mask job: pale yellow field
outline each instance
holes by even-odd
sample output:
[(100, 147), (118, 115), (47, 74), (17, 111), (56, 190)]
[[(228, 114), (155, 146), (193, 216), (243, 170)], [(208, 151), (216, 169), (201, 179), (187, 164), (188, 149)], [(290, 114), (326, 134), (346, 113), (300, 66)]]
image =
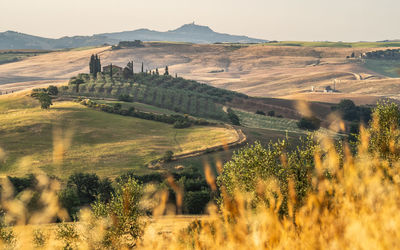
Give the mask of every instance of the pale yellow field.
[(161, 73), (167, 64), (171, 74), (207, 83), (219, 87), (237, 91), (253, 96), (274, 97), (281, 97), (302, 94), (301, 99), (316, 96), (302, 95), (309, 93), (313, 85), (316, 90), (322, 91), (328, 85), (333, 86), (333, 80), (337, 80), (336, 87), (344, 97), (354, 94), (384, 97), (398, 98), (400, 91), (400, 78), (390, 78), (380, 75), (365, 68), (359, 63), (345, 58), (353, 52), (357, 55), (366, 51), (381, 50), (386, 48), (340, 48), (286, 47), (259, 45), (249, 46), (197, 45), (164, 43), (165, 44), (148, 44), (143, 48), (112, 50), (108, 47), (74, 51), (55, 52), (28, 58), (22, 61), (8, 64), (0, 65), (0, 83), (10, 83), (6, 85), (0, 85), (0, 91), (14, 90), (37, 85), (63, 82), (80, 72), (89, 72), (88, 64), (90, 55), (96, 53), (100, 55), (103, 67), (111, 63), (124, 67), (129, 60), (135, 61), (135, 72), (139, 72), (142, 61), (145, 69), (152, 69), (159, 68)]

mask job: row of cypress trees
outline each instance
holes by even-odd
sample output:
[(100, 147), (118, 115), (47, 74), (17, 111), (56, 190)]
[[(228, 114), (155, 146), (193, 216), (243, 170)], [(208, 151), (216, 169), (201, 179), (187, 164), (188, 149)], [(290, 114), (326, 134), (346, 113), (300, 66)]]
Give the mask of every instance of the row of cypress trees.
[(90, 69), (90, 74), (94, 74), (92, 75), (96, 76), (98, 72), (101, 72), (101, 64), (100, 57), (96, 54), (92, 54), (89, 65)]

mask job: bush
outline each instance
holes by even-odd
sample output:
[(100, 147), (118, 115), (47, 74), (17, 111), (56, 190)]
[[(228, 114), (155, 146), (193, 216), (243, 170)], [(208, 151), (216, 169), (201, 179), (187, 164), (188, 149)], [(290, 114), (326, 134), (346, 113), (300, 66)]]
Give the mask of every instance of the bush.
[(51, 95), (55, 96), (58, 95), (58, 88), (56, 86), (50, 85), (47, 89), (48, 94)]
[(123, 94), (122, 96), (121, 94), (118, 98), (119, 101), (129, 102), (133, 102), (133, 98), (128, 94)]
[(275, 116), (275, 111), (271, 110), (272, 111), (268, 111), (267, 115), (272, 117)]
[(305, 117), (301, 118), (299, 122), (298, 121), (297, 126), (301, 129), (313, 131), (318, 130), (320, 127), (321, 121), (317, 118), (314, 116), (310, 117)]
[(184, 202), (184, 210), (186, 213), (193, 214), (200, 214), (204, 213), (207, 205), (210, 201), (210, 192), (207, 190), (203, 190), (201, 191), (191, 191), (185, 192), (184, 199), (183, 204)]
[(172, 161), (174, 153), (171, 151), (166, 151), (162, 159), (163, 159), (164, 162), (168, 162)]
[(227, 109), (229, 119), (233, 125), (237, 125), (240, 126), (241, 124), (240, 125), (240, 120), (238, 116), (235, 114), (233, 110), (229, 108), (228, 111)]
[(94, 216), (107, 218), (112, 222), (107, 229), (108, 234), (109, 244), (115, 244), (116, 242), (120, 242), (121, 238), (124, 237), (124, 241), (129, 243), (130, 247), (135, 246), (136, 241), (143, 233), (144, 224), (139, 220), (143, 213), (139, 203), (143, 195), (143, 188), (135, 179), (129, 178), (125, 183), (118, 183), (115, 194), (113, 194), (109, 202), (104, 202), (97, 200), (92, 206)]
[(265, 116), (266, 115), (265, 112), (261, 111), (262, 110), (258, 110), (257, 109), (256, 114)]
[(183, 128), (187, 128), (191, 126), (192, 125), (190, 121), (187, 119), (181, 119), (177, 120), (174, 124), (174, 128), (182, 129)]

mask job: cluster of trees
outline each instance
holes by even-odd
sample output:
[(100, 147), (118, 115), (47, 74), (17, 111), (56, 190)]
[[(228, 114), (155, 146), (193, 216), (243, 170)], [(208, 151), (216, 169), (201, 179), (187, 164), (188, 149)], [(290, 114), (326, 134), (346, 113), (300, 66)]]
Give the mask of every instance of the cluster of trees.
[(254, 113), (256, 114), (265, 116), (267, 115), (273, 117), (275, 116), (275, 111), (271, 110), (267, 112), (267, 114), (263, 111), (262, 110), (258, 110)]
[[(176, 194), (177, 190), (172, 188), (167, 180), (167, 173), (154, 172), (142, 175), (138, 175), (131, 171), (124, 174), (118, 177), (113, 181), (108, 178), (101, 178), (93, 173), (77, 173), (70, 175), (58, 195), (60, 204), (67, 210), (71, 219), (76, 220), (78, 213), (81, 208), (89, 206), (96, 207), (98, 213), (100, 213), (99, 206), (103, 206), (112, 203), (118, 195), (119, 189), (127, 183), (134, 183), (141, 186), (152, 183), (157, 185), (161, 189), (167, 190), (169, 194), (169, 203), (176, 204)], [(168, 174), (173, 177), (175, 183), (179, 186), (180, 190), (184, 194), (182, 212), (188, 214), (200, 214), (204, 212), (207, 204), (214, 196), (203, 175), (197, 169), (191, 168), (190, 168)], [(7, 177), (14, 188), (14, 196), (17, 197), (24, 191), (28, 190), (32, 191), (32, 199), (28, 202), (27, 208), (30, 215), (44, 207), (41, 199), (42, 191), (38, 186), (38, 179), (31, 174), (24, 177)], [(149, 210), (144, 212), (149, 214), (153, 211)], [(52, 179), (57, 177), (48, 177)]]
[[(290, 142), (285, 140), (272, 143), (265, 147), (258, 143), (252, 146), (247, 147), (235, 153), (232, 158), (224, 167), (222, 172), (217, 179), (218, 185), (224, 189), (228, 195), (233, 197), (238, 191), (251, 195), (252, 204), (278, 205), (279, 213), (284, 216), (289, 214), (288, 200), (292, 199), (293, 209), (299, 209), (306, 200), (308, 193), (312, 192), (312, 178), (318, 176), (318, 180), (335, 181), (337, 177), (332, 175), (329, 169), (316, 168), (316, 164), (327, 159), (328, 154), (326, 150), (334, 150), (335, 161), (342, 167), (344, 160), (344, 149), (342, 140), (335, 141), (330, 149), (321, 147), (320, 141), (312, 136), (301, 141), (299, 145), (295, 147), (291, 146)], [(366, 130), (369, 140), (362, 140), (360, 136), (356, 137), (355, 143), (350, 143), (353, 154), (357, 154), (357, 149), (361, 143), (367, 144), (366, 151), (386, 164), (381, 165), (384, 174), (378, 179), (386, 178), (393, 182), (392, 174), (397, 172), (392, 170), (393, 163), (400, 161), (400, 109), (395, 103), (380, 103), (373, 111), (374, 120), (370, 122)], [(335, 194), (326, 192), (327, 198), (335, 196)], [(278, 193), (282, 196), (282, 200), (277, 200)], [(264, 190), (260, 187), (270, 187)], [(365, 171), (378, 171), (374, 169)]]
[(114, 105), (104, 104), (100, 104), (90, 99), (86, 99), (82, 100), (78, 99), (77, 101), (86, 106), (100, 110), (105, 112), (134, 117), (142, 119), (156, 121), (174, 125), (174, 128), (185, 128), (189, 127), (193, 125), (213, 125), (213, 124), (203, 119), (197, 119), (189, 118), (186, 114), (185, 116), (179, 115), (174, 115), (158, 114), (146, 112), (137, 111), (133, 106), (128, 109), (123, 109), (121, 103), (115, 103)]
[(76, 95), (90, 97), (100, 97), (123, 98), (127, 101), (134, 101), (148, 104), (159, 107), (194, 116), (209, 118), (224, 121), (229, 121), (227, 114), (222, 109), (223, 104), (235, 98), (243, 98), (244, 95), (229, 91), (216, 88), (203, 84), (181, 78), (174, 78), (170, 76), (158, 75), (151, 75), (143, 73), (134, 74), (134, 78), (128, 81), (123, 80), (119, 81), (110, 77), (109, 75), (99, 74), (96, 79), (92, 75), (82, 74), (71, 79), (69, 86), (64, 86), (61, 90), (62, 94), (69, 95)]
[(365, 124), (367, 124), (371, 119), (371, 115), (372, 111), (370, 107), (366, 106), (356, 106), (354, 102), (352, 100), (346, 99), (342, 99), (338, 105), (332, 107), (332, 110), (337, 110), (341, 115), (343, 120), (355, 122), (361, 122)]
[(90, 74), (97, 76), (97, 73), (101, 72), (101, 63), (100, 58), (96, 53), (95, 55), (93, 54), (90, 59), (89, 66), (90, 70)]
[[(212, 191), (205, 178), (198, 169), (192, 168), (188, 168), (181, 171), (175, 171), (170, 174), (173, 178), (175, 183), (183, 194), (183, 202), (181, 210), (185, 214), (201, 214), (205, 212), (208, 203), (218, 196), (218, 192)], [(132, 178), (136, 179), (141, 184), (155, 183), (168, 190), (168, 202), (176, 205), (176, 200), (177, 190), (172, 187), (171, 186), (166, 179), (166, 175), (162, 173), (154, 173), (143, 175), (138, 175), (133, 172), (129, 172), (122, 175), (116, 179), (116, 182), (124, 182)]]
[(400, 49), (388, 49), (386, 50), (381, 50), (364, 53), (361, 56), (362, 58), (367, 59), (380, 59), (395, 60), (399, 60), (400, 58)]
[(51, 85), (47, 88), (40, 88), (34, 89), (32, 90), (31, 97), (32, 97), (38, 100), (40, 104), (42, 109), (46, 109), (50, 108), (51, 105), (53, 105), (51, 96), (55, 96), (58, 95), (58, 88), (55, 86)]

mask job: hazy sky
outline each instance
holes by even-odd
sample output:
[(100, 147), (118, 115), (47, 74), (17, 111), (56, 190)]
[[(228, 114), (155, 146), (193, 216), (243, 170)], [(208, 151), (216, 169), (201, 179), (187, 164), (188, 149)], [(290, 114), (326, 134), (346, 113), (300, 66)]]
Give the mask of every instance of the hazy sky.
[(342, 41), (371, 41), (389, 39), (400, 39), (400, 0), (245, 0), (154, 0), (150, 1), (142, 0), (30, 0), (0, 0), (0, 31), (12, 30), (37, 35), (56, 38), (68, 35), (91, 35), (96, 33), (111, 32), (147, 28), (162, 31), (166, 31), (194, 21), (198, 24), (210, 26), (214, 31), (274, 40), (312, 40), (319, 41), (323, 40)]

